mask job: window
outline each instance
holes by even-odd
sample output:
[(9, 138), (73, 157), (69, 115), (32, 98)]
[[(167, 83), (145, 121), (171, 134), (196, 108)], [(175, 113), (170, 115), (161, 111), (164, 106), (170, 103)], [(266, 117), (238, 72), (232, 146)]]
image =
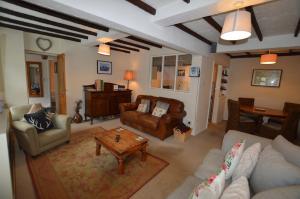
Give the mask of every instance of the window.
[(178, 91), (189, 91), (190, 87), (190, 79), (189, 75), (192, 59), (192, 55), (188, 54), (183, 55), (179, 55), (163, 56), (152, 57), (151, 74), (151, 88), (160, 88), (173, 90)]

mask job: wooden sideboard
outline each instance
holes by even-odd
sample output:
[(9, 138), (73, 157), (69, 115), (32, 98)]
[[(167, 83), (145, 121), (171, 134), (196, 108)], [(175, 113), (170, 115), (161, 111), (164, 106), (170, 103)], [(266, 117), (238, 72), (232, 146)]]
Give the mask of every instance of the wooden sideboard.
[(93, 86), (94, 85), (89, 85), (83, 86), (84, 88), (85, 104), (85, 118), (86, 120), (88, 116), (91, 120), (91, 124), (93, 124), (93, 120), (94, 118), (107, 116), (116, 115), (120, 114), (119, 105), (121, 103), (130, 103), (131, 101), (131, 90), (116, 90), (118, 91), (113, 90), (113, 84), (109, 83), (105, 83), (104, 90), (105, 91), (96, 91)]

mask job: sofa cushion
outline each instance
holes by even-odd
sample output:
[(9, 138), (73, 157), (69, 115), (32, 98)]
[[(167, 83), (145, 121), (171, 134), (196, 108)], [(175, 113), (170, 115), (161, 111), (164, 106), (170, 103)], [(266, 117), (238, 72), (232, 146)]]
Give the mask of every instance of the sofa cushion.
[(272, 147), (283, 155), (285, 159), (291, 163), (297, 165), (299, 168), (300, 166), (300, 147), (293, 144), (280, 135), (278, 135), (272, 142)]
[(191, 194), (196, 186), (200, 184), (203, 180), (200, 179), (194, 176), (189, 176), (178, 188), (167, 197), (167, 199), (188, 199)]
[(137, 111), (127, 111), (122, 113), (122, 118), (123, 118), (130, 123), (137, 123), (141, 115), (143, 115), (146, 113), (142, 113)]
[(299, 199), (300, 197), (300, 185), (294, 185), (292, 186), (288, 186), (271, 189), (261, 192), (255, 195), (252, 199)]
[(261, 151), (261, 144), (259, 143), (255, 143), (257, 144), (254, 144), (245, 150), (237, 167), (234, 171), (232, 176), (232, 180), (235, 180), (241, 177), (242, 176), (244, 176), (248, 178), (250, 177), (252, 172), (255, 167), (259, 157), (259, 155)]
[(149, 113), (150, 107), (150, 99), (142, 99), (141, 102), (141, 104), (146, 104), (147, 108), (146, 107), (146, 112)]
[(140, 115), (138, 119), (140, 124), (141, 122), (143, 126), (147, 128), (152, 130), (156, 130), (158, 126), (160, 118), (152, 115), (150, 114), (142, 114), (144, 115)]
[(194, 175), (203, 180), (207, 179), (208, 178), (212, 175), (216, 173), (221, 167), (221, 166), (224, 161), (225, 153), (218, 149), (214, 149), (210, 150), (204, 159), (202, 163), (198, 168)]
[(273, 188), (298, 184), (300, 184), (300, 168), (288, 162), (284, 159), (283, 155), (278, 152), (274, 149), (269, 144), (261, 153), (259, 159), (253, 172), (250, 181), (252, 187), (254, 192), (256, 193), (267, 190)]
[(234, 181), (226, 188), (221, 197), (221, 199), (250, 199), (250, 192), (248, 180), (245, 176), (243, 176)]
[(66, 131), (63, 129), (52, 129), (50, 130), (43, 132), (45, 133), (38, 134), (39, 144), (40, 142), (40, 147), (44, 146), (53, 142), (57, 140), (61, 139), (61, 138), (66, 136)]
[(24, 115), (24, 117), (28, 123), (32, 125), (36, 128), (38, 133), (41, 133), (54, 127), (54, 125), (51, 119), (48, 117), (43, 109), (42, 109), (38, 111), (33, 113), (27, 114)]

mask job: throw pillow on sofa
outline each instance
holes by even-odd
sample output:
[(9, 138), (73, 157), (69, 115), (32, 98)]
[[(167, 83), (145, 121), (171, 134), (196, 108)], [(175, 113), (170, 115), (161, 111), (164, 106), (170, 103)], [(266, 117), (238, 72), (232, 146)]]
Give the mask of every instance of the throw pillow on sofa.
[(37, 129), (38, 133), (44, 132), (45, 131), (54, 127), (54, 125), (52, 121), (47, 115), (43, 109), (39, 111), (34, 113), (29, 114), (25, 114), (24, 117), (29, 124), (31, 124)]
[(254, 192), (257, 193), (266, 190), (278, 187), (293, 185), (300, 184), (300, 168), (286, 161), (282, 154), (277, 151), (273, 149), (271, 145), (268, 145), (261, 153), (258, 161), (250, 179), (250, 182)]
[(225, 160), (223, 165), (222, 166), (225, 171), (225, 178), (226, 180), (230, 178), (231, 178), (232, 175), (240, 160), (242, 156), (244, 150), (245, 144), (245, 140), (242, 140), (236, 143), (232, 146), (231, 150), (229, 150), (225, 157)]
[(203, 182), (195, 188), (192, 194), (191, 195), (190, 199), (218, 199), (221, 195), (223, 191), (225, 184), (225, 171), (222, 169), (219, 173), (219, 174), (211, 176), (209, 179)]
[(257, 144), (254, 144), (245, 150), (236, 169), (234, 171), (232, 177), (233, 180), (236, 180), (242, 176), (244, 176), (247, 178), (249, 178), (250, 177), (252, 172), (255, 167), (259, 157), (259, 155), (261, 151), (261, 144), (259, 143), (255, 143)]
[(244, 176), (243, 176), (239, 178), (238, 179), (233, 181), (225, 190), (222, 195), (220, 199), (250, 199), (250, 193), (249, 184), (247, 178)]
[(158, 101), (157, 101), (156, 105), (152, 113), (153, 116), (162, 117), (162, 115), (166, 114), (168, 110), (169, 106), (169, 104), (167, 103), (162, 102)]
[(287, 161), (291, 163), (300, 167), (300, 147), (295, 145), (287, 140), (281, 135), (278, 135), (272, 142), (271, 144), (273, 148), (282, 154)]
[(138, 105), (137, 111), (139, 112), (146, 113), (147, 111), (147, 104), (142, 104), (142, 103)]
[(142, 99), (141, 102), (141, 104), (146, 104), (147, 106), (146, 112), (148, 113), (150, 110), (150, 100), (148, 99)]

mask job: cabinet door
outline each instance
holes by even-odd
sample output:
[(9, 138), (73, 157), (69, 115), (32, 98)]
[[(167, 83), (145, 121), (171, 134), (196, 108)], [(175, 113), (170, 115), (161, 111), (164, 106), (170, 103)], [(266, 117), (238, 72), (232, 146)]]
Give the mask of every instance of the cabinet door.
[(93, 111), (93, 116), (97, 117), (98, 116), (104, 116), (109, 115), (109, 98), (106, 96), (99, 96), (99, 95), (93, 100), (93, 104), (95, 104), (91, 107), (93, 107), (92, 113)]
[(118, 94), (112, 94), (109, 100), (110, 106), (110, 113), (111, 115), (115, 115), (121, 113), (119, 112), (118, 101)]

